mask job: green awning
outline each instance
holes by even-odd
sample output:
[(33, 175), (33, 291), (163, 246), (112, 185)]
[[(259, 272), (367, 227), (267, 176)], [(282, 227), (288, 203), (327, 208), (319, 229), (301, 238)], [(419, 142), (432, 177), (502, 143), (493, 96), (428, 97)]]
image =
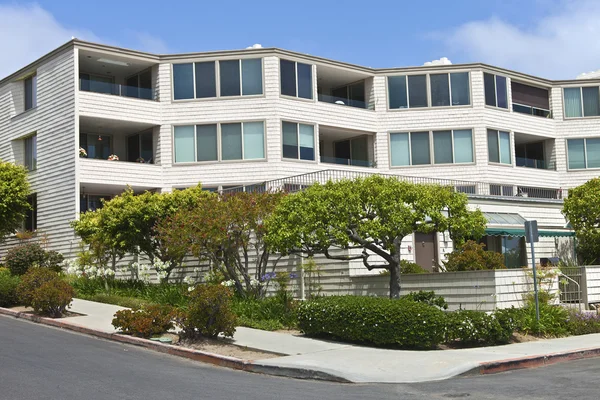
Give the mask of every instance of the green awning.
[[(507, 228), (486, 228), (485, 232), (489, 236), (525, 236), (525, 229)], [(575, 236), (575, 233), (571, 231), (563, 231), (555, 230), (557, 231), (543, 230), (539, 230), (539, 236), (544, 237), (571, 237)]]

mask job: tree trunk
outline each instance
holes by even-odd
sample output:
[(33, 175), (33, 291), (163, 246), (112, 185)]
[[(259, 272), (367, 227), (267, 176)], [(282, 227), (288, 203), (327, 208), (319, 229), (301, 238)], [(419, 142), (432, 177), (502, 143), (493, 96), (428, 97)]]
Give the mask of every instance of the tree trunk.
[(400, 265), (394, 262), (394, 265), (390, 265), (390, 291), (389, 295), (391, 299), (396, 299), (400, 298), (401, 278), (400, 269)]

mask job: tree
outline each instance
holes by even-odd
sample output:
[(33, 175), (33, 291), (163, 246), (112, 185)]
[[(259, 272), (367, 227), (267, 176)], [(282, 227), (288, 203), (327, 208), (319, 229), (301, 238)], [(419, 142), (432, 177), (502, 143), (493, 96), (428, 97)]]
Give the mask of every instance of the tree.
[(23, 221), (26, 217), (26, 214), (31, 208), (27, 200), (29, 193), (29, 184), (27, 180), (27, 171), (23, 167), (7, 162), (0, 161), (0, 242), (2, 242), (6, 236), (15, 232), (20, 228)]
[[(373, 176), (354, 180), (344, 180), (313, 185), (304, 191), (289, 196), (283, 200), (266, 223), (267, 241), (273, 250), (286, 254), (295, 253), (310, 256), (320, 253), (331, 259), (361, 259), (368, 270), (379, 268), (388, 270), (390, 274), (390, 298), (400, 298), (401, 243), (403, 238), (415, 232), (427, 233), (449, 231), (450, 236), (455, 242), (462, 243), (466, 237), (477, 237), (483, 234), (486, 221), (481, 211), (468, 211), (466, 195), (454, 192), (454, 188), (435, 185), (414, 184), (391, 177)], [(362, 254), (354, 256), (332, 254), (332, 249), (362, 248)], [(384, 259), (384, 263), (378, 264), (371, 262), (369, 258), (373, 253)]]
[(136, 195), (131, 188), (110, 200), (103, 203), (103, 207), (95, 211), (83, 213), (78, 221), (73, 221), (72, 225), (85, 243), (90, 245), (92, 250), (96, 250), (100, 253), (107, 252), (114, 261), (119, 259), (128, 253), (146, 255), (152, 264), (157, 260), (168, 264), (165, 270), (167, 280), (174, 269), (181, 266), (187, 250), (181, 246), (172, 245), (168, 247), (164, 246), (155, 229), (158, 221), (166, 219), (180, 210), (192, 208), (204, 199), (215, 195), (201, 189), (200, 185), (195, 187), (168, 193), (160, 193), (146, 192)]
[(600, 261), (600, 178), (595, 178), (575, 188), (569, 190), (568, 197), (564, 200), (563, 213), (575, 231), (578, 244), (578, 254), (581, 262), (590, 263), (595, 263)]
[(259, 296), (263, 296), (263, 287), (257, 284), (266, 273), (271, 254), (264, 240), (266, 233), (263, 222), (274, 210), (284, 195), (280, 193), (239, 192), (206, 198), (195, 207), (178, 211), (175, 215), (160, 222), (157, 228), (160, 239), (166, 248), (176, 247), (180, 249), (183, 246), (196, 257), (209, 260), (213, 265), (223, 267), (228, 279), (233, 280), (236, 291), (244, 296), (254, 293)]

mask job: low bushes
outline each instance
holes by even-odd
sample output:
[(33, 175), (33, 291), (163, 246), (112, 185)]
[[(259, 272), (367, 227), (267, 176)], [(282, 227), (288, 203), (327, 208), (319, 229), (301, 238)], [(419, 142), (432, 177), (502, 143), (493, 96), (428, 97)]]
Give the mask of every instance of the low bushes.
[(236, 316), (232, 310), (232, 304), (233, 292), (228, 288), (221, 285), (198, 285), (189, 293), (187, 307), (180, 312), (177, 321), (178, 325), (182, 328), (182, 336), (186, 338), (194, 338), (199, 336), (215, 338), (221, 332), (227, 337), (232, 337), (235, 331), (236, 322)]
[(462, 345), (466, 346), (481, 345), (494, 345), (508, 343), (512, 338), (514, 326), (509, 324), (504, 325), (498, 320), (494, 314), (489, 314), (479, 311), (463, 310), (447, 313), (447, 323), (446, 341), (450, 343), (457, 341)]
[(53, 317), (60, 317), (71, 302), (74, 295), (74, 291), (71, 285), (61, 279), (57, 273), (46, 268), (30, 268), (25, 275), (22, 276), (21, 281), (17, 287), (17, 296), (20, 303), (26, 306), (32, 307), (36, 312)]
[(437, 307), (444, 310), (448, 309), (448, 304), (442, 296), (436, 296), (434, 291), (420, 291), (418, 292), (411, 292), (403, 297), (403, 299), (426, 304)]
[(569, 332), (573, 335), (580, 335), (596, 333), (600, 333), (600, 314), (588, 313), (584, 313), (576, 310), (572, 310), (569, 314), (568, 321), (568, 326)]
[(368, 297), (342, 296), (332, 296), (319, 298), (301, 304), (298, 311), (300, 329), (308, 335), (317, 336), (327, 336), (347, 341), (372, 343), (377, 345), (416, 349), (431, 349), (444, 341), (445, 317), (444, 312), (435, 307), (422, 303), (410, 301)]
[(488, 270), (493, 269), (505, 269), (503, 255), (492, 251), (485, 251), (485, 244), (479, 244), (474, 241), (468, 241), (459, 248), (448, 254), (447, 261), (444, 262), (445, 269), (450, 272), (460, 271)]
[(233, 311), (238, 317), (238, 325), (252, 328), (272, 331), (287, 328), (295, 328), (297, 325), (297, 302), (293, 301), (289, 302), (284, 301), (277, 296), (260, 299), (249, 299), (235, 298), (233, 302)]
[(10, 307), (18, 304), (17, 287), (20, 282), (20, 278), (11, 274), (9, 269), (5, 268), (0, 268), (0, 307)]
[(173, 328), (173, 323), (176, 313), (172, 307), (161, 305), (144, 305), (141, 309), (135, 310), (121, 310), (116, 312), (112, 324), (115, 328), (126, 334), (147, 338), (164, 333)]
[(56, 272), (60, 272), (64, 258), (60, 253), (53, 251), (46, 251), (37, 243), (27, 243), (10, 249), (7, 253), (5, 260), (6, 267), (8, 267), (13, 275), (24, 275), (30, 267), (35, 266), (48, 268)]

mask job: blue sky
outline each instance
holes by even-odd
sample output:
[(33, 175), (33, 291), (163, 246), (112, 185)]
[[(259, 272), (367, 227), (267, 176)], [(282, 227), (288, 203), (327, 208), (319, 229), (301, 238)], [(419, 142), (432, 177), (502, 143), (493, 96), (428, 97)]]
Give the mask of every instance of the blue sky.
[(481, 61), (549, 78), (574, 78), (578, 73), (600, 69), (600, 0), (493, 0), (349, 1), (305, 0), (301, 2), (275, 1), (167, 1), (163, 0), (129, 1), (99, 1), (43, 0), (32, 3), (0, 0), (0, 54), (7, 55), (6, 61), (0, 63), (0, 76), (6, 75), (75, 36), (83, 39), (158, 53), (172, 53), (243, 48), (259, 42), (263, 47), (278, 47), (372, 67), (388, 67), (418, 65), (446, 56), (454, 63)]

